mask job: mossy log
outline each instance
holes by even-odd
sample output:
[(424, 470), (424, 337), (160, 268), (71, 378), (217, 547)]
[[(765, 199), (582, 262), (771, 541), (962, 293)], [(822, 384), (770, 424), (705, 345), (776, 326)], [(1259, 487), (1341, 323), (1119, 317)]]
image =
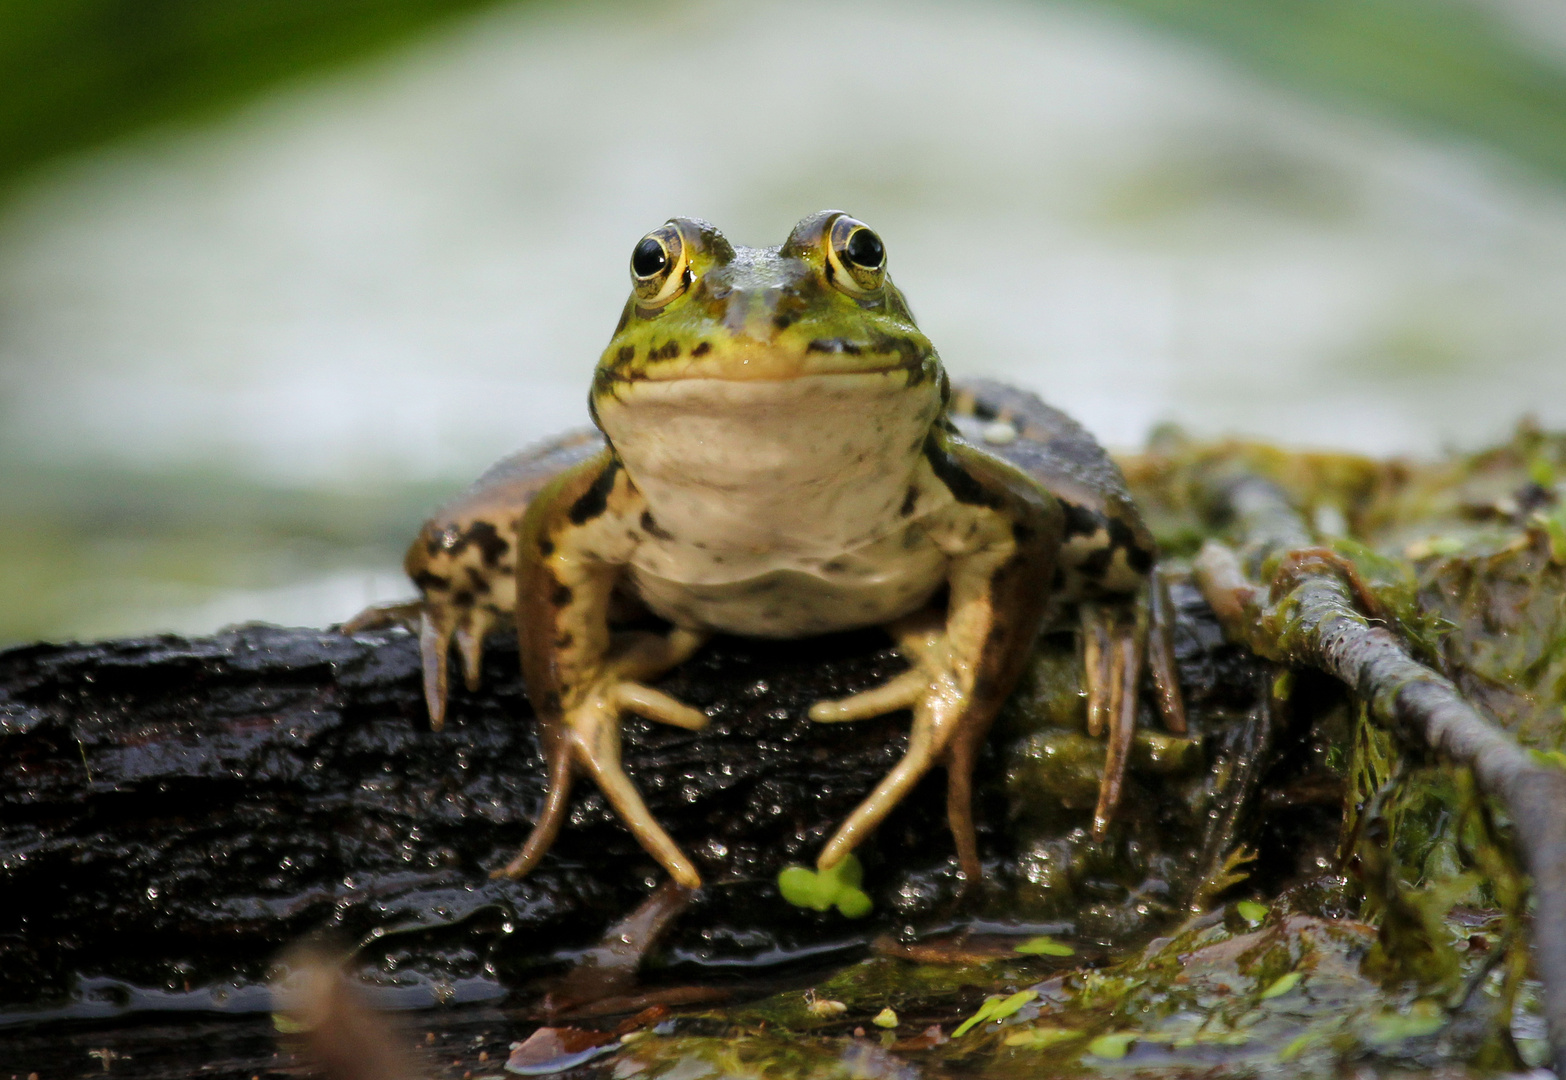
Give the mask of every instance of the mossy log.
[(1316, 667), (1342, 680), (1413, 752), (1431, 754), (1471, 770), (1481, 791), (1499, 801), (1510, 819), (1520, 862), (1533, 880), (1532, 936), (1536, 967), (1546, 987), (1546, 1012), (1556, 1072), (1566, 1077), (1566, 770), (1529, 752), (1473, 706), (1446, 677), (1412, 657), (1410, 646), (1388, 627), (1380, 602), (1349, 560), (1316, 542), (1285, 492), (1262, 476), (1221, 472), (1208, 478), (1208, 501), (1221, 515), (1232, 519), (1244, 543), (1242, 551), (1261, 587), (1248, 580), (1241, 558), (1223, 544), (1208, 540), (1196, 560), (1196, 576), (1230, 635), (1259, 654), (1285, 664)]

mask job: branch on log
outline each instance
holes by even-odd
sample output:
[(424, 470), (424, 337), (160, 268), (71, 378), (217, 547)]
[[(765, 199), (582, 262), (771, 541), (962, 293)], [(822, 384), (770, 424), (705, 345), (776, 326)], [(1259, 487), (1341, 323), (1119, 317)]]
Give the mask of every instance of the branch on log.
[(1471, 769), (1482, 791), (1500, 801), (1511, 815), (1524, 866), (1534, 880), (1536, 904), (1532, 933), (1536, 964), (1546, 986), (1546, 1012), (1556, 1073), (1566, 1077), (1566, 771), (1541, 763), (1472, 707), (1445, 677), (1414, 660), (1398, 637), (1384, 626), (1374, 625), (1361, 610), (1366, 591), (1351, 568), (1331, 551), (1317, 547), (1284, 493), (1269, 481), (1253, 475), (1211, 477), (1206, 494), (1215, 509), (1232, 517), (1246, 541), (1241, 553), (1256, 573), (1264, 564), (1274, 566), (1267, 587), (1253, 585), (1242, 568), (1242, 558), (1223, 545), (1209, 540), (1196, 561), (1196, 579), (1233, 639), (1276, 661), (1319, 668), (1341, 680), (1372, 708), (1377, 718), (1414, 745), (1425, 747)]

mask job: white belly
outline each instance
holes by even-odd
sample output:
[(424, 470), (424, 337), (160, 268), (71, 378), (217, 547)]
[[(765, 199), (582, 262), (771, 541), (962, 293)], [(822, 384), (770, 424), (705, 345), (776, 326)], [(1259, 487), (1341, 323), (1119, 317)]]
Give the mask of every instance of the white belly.
[(651, 610), (678, 625), (757, 637), (794, 638), (882, 624), (924, 606), (946, 578), (947, 558), (914, 524), (903, 534), (883, 539), (856, 552), (732, 581), (682, 582), (658, 576), (632, 563), (631, 583)]

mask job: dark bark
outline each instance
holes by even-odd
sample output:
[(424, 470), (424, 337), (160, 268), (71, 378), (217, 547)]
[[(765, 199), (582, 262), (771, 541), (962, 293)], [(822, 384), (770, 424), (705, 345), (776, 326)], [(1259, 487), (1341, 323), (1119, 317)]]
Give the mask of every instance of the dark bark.
[[(579, 785), (570, 823), (547, 862), (523, 882), (490, 880), (523, 839), (542, 796), (542, 766), (510, 643), (491, 642), (485, 690), (455, 695), (446, 731), (431, 733), (423, 713), (415, 640), (397, 631), (362, 636), (252, 626), (200, 641), (169, 638), (21, 648), (0, 655), (0, 940), (0, 1004), (72, 1003), (73, 1015), (125, 1005), (214, 1007), (229, 985), (231, 1008), (257, 1007), (248, 990), (283, 945), (326, 928), (348, 945), (375, 936), (367, 956), (383, 956), (384, 982), (404, 982), (415, 999), (484, 997), (592, 944), (603, 929), (634, 908), (662, 876), (587, 784)], [(673, 958), (714, 965), (771, 948), (785, 952), (851, 946), (864, 936), (859, 925), (788, 907), (777, 897), (772, 878), (785, 861), (809, 862), (829, 831), (895, 761), (905, 741), (900, 720), (813, 726), (802, 715), (813, 699), (872, 686), (903, 666), (879, 633), (795, 643), (719, 642), (664, 684), (715, 718), (701, 735), (635, 721), (626, 723), (626, 765), (653, 809), (696, 859), (710, 883), (670, 944)], [(954, 895), (940, 796), (910, 799), (866, 854), (867, 865), (897, 867), (874, 875), (880, 911), (919, 920)]]
[[(112, 1015), (131, 1007), (245, 1011), (267, 1007), (258, 984), (280, 949), (325, 930), (350, 947), (387, 1002), (409, 1005), (497, 996), (559, 970), (637, 906), (664, 877), (587, 783), (578, 784), (570, 820), (546, 861), (523, 882), (491, 880), (525, 836), (543, 796), (543, 768), (511, 641), (491, 640), (482, 691), (455, 690), (445, 731), (428, 730), (414, 638), (397, 630), (360, 635), (251, 626), (206, 639), (158, 638), (16, 649), (0, 654), (0, 966), (0, 1018)], [(877, 934), (951, 926), (961, 889), (944, 812), (944, 776), (931, 776), (860, 851), (876, 912), (862, 922), (790, 907), (778, 896), (774, 876), (788, 862), (811, 863), (825, 838), (903, 753), (908, 715), (830, 726), (807, 721), (809, 703), (876, 685), (904, 666), (882, 634), (874, 631), (791, 643), (719, 639), (659, 685), (713, 717), (701, 734), (632, 720), (625, 725), (626, 769), (708, 881), (655, 952), (654, 981), (724, 982), (769, 964), (853, 953)], [(988, 882), (962, 910), (997, 918), (1065, 920), (1101, 942), (1132, 938), (1176, 918), (1217, 862), (1265, 818), (1255, 800), (1274, 724), (1263, 666), (1226, 642), (1194, 587), (1176, 586), (1180, 666), (1198, 747), (1188, 766), (1133, 763), (1129, 798), (1108, 844), (1088, 837), (1091, 802), (1077, 806), (1035, 773), (1040, 719), (1019, 705), (998, 727), (979, 762), (976, 814)], [(1288, 876), (1301, 833), (1331, 835), (1336, 809), (1322, 807), (1323, 822), (1292, 810), (1277, 865)], [(1043, 889), (1017, 866), (1041, 852), (1065, 872)], [(1046, 639), (1051, 679), (1071, 669), (1069, 634)]]

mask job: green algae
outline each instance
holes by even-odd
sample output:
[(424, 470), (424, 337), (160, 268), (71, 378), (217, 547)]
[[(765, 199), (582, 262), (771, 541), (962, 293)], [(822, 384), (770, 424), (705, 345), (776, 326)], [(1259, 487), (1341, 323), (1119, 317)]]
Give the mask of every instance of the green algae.
[[(1184, 737), (1156, 730), (1150, 707), (1138, 732), (1127, 811), (1102, 843), (1083, 828), (1096, 794), (1104, 747), (1086, 733), (1076, 645), (1064, 631), (1045, 636), (994, 737), (1016, 864), (968, 908), (982, 912), (990, 936), (954, 925), (876, 945), (877, 954), (796, 989), (690, 1021), (690, 1034), (644, 1038), (621, 1053), (615, 1076), (892, 1076), (1077, 1077), (1089, 1074), (1239, 1077), (1427, 1073), (1482, 1075), (1539, 1066), (1549, 1055), (1527, 949), (1528, 879), (1520, 870), (1512, 824), (1466, 769), (1419, 751), (1392, 722), (1391, 700), (1359, 701), (1321, 676), (1290, 666), (1303, 651), (1303, 618), (1319, 616), (1336, 593), (1452, 680), (1552, 768), (1566, 766), (1566, 580), (1546, 518), (1559, 512), (1566, 440), (1523, 428), (1508, 446), (1437, 463), (1377, 462), (1348, 455), (1292, 453), (1251, 443), (1191, 444), (1166, 433), (1153, 452), (1127, 462), (1127, 473), (1159, 536), (1188, 554), (1209, 537), (1244, 542), (1259, 524), (1218, 515), (1204, 495), (1217, 477), (1258, 474), (1283, 487), (1306, 521), (1335, 521), (1342, 533), (1308, 535), (1282, 518), (1261, 525), (1321, 546), (1306, 574), (1287, 575), (1250, 644), (1267, 645), (1268, 663), (1234, 646), (1233, 666), (1186, 684), (1193, 729)], [(1260, 549), (1250, 552), (1255, 573), (1280, 566)]]

